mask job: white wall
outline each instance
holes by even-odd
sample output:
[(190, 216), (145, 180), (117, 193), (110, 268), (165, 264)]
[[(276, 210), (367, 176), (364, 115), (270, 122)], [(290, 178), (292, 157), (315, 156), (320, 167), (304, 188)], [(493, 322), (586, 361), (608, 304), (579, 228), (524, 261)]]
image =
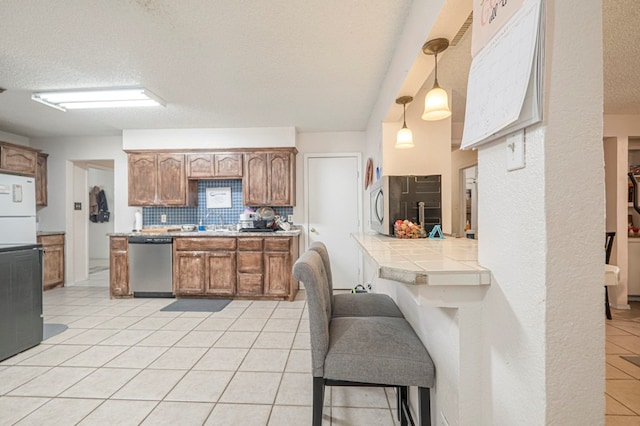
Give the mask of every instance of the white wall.
[[(604, 185), (602, 132), (602, 48), (601, 3), (570, 0), (546, 1), (547, 15), (545, 82), (545, 122), (526, 131), (526, 169), (509, 172), (505, 170), (505, 140), (478, 148), (480, 228), (484, 237), (479, 239), (479, 262), (492, 271), (494, 280), (484, 300), (485, 319), (483, 330), (485, 349), (482, 367), (485, 383), (483, 424), (517, 425), (565, 424), (604, 425), (604, 318), (603, 305)], [(581, 154), (577, 173), (576, 155)]]
[(275, 127), (273, 128), (225, 128), (158, 129), (123, 130), (123, 139), (122, 148), (126, 150), (145, 149), (194, 149), (201, 148), (208, 149), (258, 147), (294, 147), (296, 142), (295, 127)]
[(6, 142), (17, 144), (19, 145), (30, 146), (30, 142), (29, 138), (22, 136), (6, 132), (0, 131), (0, 140)]
[[(66, 231), (67, 253), (76, 253), (74, 230), (74, 213), (73, 209), (74, 195), (74, 186), (73, 161), (102, 160), (114, 160), (114, 205), (110, 206), (114, 219), (114, 232), (129, 232), (134, 218), (135, 208), (128, 207), (127, 192), (128, 179), (127, 174), (127, 156), (122, 150), (122, 139), (118, 137), (70, 137), (62, 138), (33, 139), (30, 145), (49, 154), (47, 166), (48, 170), (48, 206), (39, 210), (40, 229), (44, 231)], [(72, 255), (67, 255), (65, 261), (66, 280), (67, 284), (74, 284), (72, 273), (75, 269), (75, 263)], [(86, 180), (83, 186), (87, 186)]]
[(460, 189), (461, 169), (467, 168), (477, 164), (477, 150), (470, 150), (462, 151), (458, 149), (454, 149), (451, 153), (451, 199), (452, 205), (451, 212), (452, 222), (451, 233), (459, 236), (464, 235), (464, 228), (461, 223), (461, 218), (466, 208), (466, 205), (460, 203), (461, 196)]
[[(109, 259), (109, 240), (106, 234), (113, 233), (113, 225), (114, 215), (112, 214), (109, 222), (97, 223), (89, 222), (89, 259)], [(114, 208), (114, 175), (113, 170), (105, 170), (90, 167), (88, 170), (88, 191), (94, 186), (98, 186), (105, 191), (108, 206), (110, 211)]]

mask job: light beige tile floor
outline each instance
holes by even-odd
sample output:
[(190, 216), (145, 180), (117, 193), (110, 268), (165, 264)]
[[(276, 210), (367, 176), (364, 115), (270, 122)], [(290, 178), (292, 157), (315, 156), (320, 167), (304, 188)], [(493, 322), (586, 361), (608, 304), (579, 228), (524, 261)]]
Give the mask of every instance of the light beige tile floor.
[[(0, 363), (0, 425), (175, 425), (310, 425), (312, 408), (308, 316), (303, 292), (292, 302), (254, 301), (234, 301), (219, 313), (181, 312), (161, 312), (161, 308), (171, 303), (174, 299), (141, 299), (111, 300), (108, 296), (108, 271), (99, 271), (77, 286), (55, 289), (44, 293), (44, 323), (66, 324), (69, 329), (37, 346)], [(325, 398), (324, 425), (395, 425), (395, 394), (374, 388), (352, 388), (336, 390), (327, 387)]]
[(606, 355), (606, 426), (640, 426), (640, 367), (622, 358), (624, 356), (633, 356), (640, 357), (640, 302), (631, 302), (632, 310), (612, 310), (613, 319), (606, 322), (606, 345), (605, 349)]
[[(295, 302), (234, 301), (220, 313), (162, 312), (160, 308), (174, 301), (167, 299), (142, 299), (112, 300), (108, 298), (108, 272), (100, 271), (79, 286), (56, 289), (46, 292), (44, 298), (45, 322), (69, 325), (67, 330), (35, 347), (0, 363), (0, 425), (96, 425), (100, 424), (137, 425), (179, 424), (184, 425), (310, 425), (311, 409), (311, 386), (308, 317), (302, 292)], [(640, 368), (622, 358), (627, 355), (640, 356), (640, 303), (635, 302), (630, 311), (613, 311), (614, 319), (606, 323), (606, 426), (640, 426)], [(372, 388), (326, 388), (324, 425), (396, 425), (394, 392)]]

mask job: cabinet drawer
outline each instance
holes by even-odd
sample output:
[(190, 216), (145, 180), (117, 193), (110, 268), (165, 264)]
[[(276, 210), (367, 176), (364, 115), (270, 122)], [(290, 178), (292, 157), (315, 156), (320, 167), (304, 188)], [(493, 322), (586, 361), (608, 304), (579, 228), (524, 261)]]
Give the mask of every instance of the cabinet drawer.
[(236, 238), (175, 238), (173, 243), (176, 250), (206, 251), (215, 250), (236, 250)]
[(238, 250), (243, 251), (262, 251), (262, 245), (263, 240), (260, 238), (238, 238)]
[(40, 242), (44, 247), (48, 246), (57, 245), (64, 245), (64, 235), (44, 235), (42, 236), (38, 236), (38, 242)]
[(263, 293), (263, 276), (260, 274), (238, 274), (238, 279), (237, 290), (238, 294), (243, 295), (255, 295)]
[(269, 238), (265, 239), (265, 251), (289, 251), (290, 247), (290, 238), (279, 238), (275, 237), (273, 238)]
[(237, 267), (239, 273), (261, 274), (263, 270), (263, 257), (262, 252), (239, 252), (237, 257), (238, 261)]
[(125, 237), (112, 237), (110, 241), (110, 247), (113, 252), (113, 250), (120, 251), (126, 251), (128, 247), (128, 239)]

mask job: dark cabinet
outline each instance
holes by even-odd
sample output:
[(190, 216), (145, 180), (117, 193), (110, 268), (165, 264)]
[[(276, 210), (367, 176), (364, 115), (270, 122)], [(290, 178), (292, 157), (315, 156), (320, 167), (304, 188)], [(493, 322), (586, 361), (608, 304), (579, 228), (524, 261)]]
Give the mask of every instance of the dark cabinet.
[(0, 252), (0, 274), (3, 278), (0, 282), (0, 361), (39, 344), (43, 337), (42, 300), (42, 264), (41, 251), (37, 248), (30, 247), (8, 251)]
[(36, 206), (47, 206), (48, 202), (48, 191), (47, 168), (47, 160), (48, 154), (38, 153), (37, 156), (36, 183)]
[(132, 206), (178, 206), (195, 205), (197, 201), (197, 183), (193, 181), (188, 181), (186, 177), (185, 162), (185, 156), (181, 154), (131, 153), (128, 157), (128, 177), (129, 181), (128, 194), (128, 204)]
[(243, 162), (241, 153), (196, 153), (187, 155), (187, 177), (190, 179), (221, 179), (242, 178), (243, 174)]
[(0, 170), (12, 173), (30, 176), (36, 176), (38, 151), (31, 148), (12, 144), (5, 142), (0, 142)]
[(245, 168), (243, 183), (243, 204), (251, 206), (265, 205), (270, 206), (295, 206), (295, 150), (286, 151), (276, 151), (247, 153), (244, 158)]
[(43, 257), (43, 289), (48, 290), (65, 285), (64, 284), (65, 273), (64, 268), (64, 251), (65, 237), (62, 233), (58, 235), (42, 235), (37, 237), (37, 241), (41, 244), (44, 252)]
[(110, 237), (110, 293), (111, 297), (132, 297), (129, 286), (129, 272), (128, 239), (127, 237)]

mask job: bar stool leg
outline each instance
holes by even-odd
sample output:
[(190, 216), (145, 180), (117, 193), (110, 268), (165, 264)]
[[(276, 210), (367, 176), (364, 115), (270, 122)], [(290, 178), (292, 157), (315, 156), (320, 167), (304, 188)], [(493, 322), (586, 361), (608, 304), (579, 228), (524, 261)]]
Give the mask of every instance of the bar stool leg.
[(430, 426), (431, 424), (430, 396), (430, 389), (428, 388), (419, 387), (418, 389), (420, 417), (420, 426)]
[(609, 301), (608, 292), (608, 286), (605, 286), (605, 304), (606, 318), (610, 320), (612, 319), (612, 318)]
[(324, 398), (324, 387), (325, 389), (324, 379), (321, 377), (313, 377), (313, 413), (312, 426), (322, 426), (322, 418)]

